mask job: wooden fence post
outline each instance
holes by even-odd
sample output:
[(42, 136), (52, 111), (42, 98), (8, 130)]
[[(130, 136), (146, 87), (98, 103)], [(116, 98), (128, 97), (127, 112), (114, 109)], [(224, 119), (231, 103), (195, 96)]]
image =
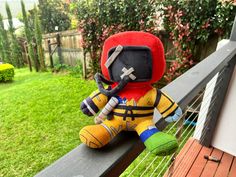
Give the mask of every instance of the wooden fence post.
[(85, 80), (87, 78), (87, 74), (86, 61), (86, 53), (83, 49), (83, 76)]
[(53, 68), (54, 68), (53, 60), (52, 53), (51, 44), (50, 40), (47, 41), (48, 45), (48, 48), (50, 61), (50, 67)]
[(61, 42), (60, 35), (58, 32), (56, 36), (57, 44), (57, 49), (58, 53), (59, 61), (62, 66), (63, 63), (63, 59), (62, 55)]

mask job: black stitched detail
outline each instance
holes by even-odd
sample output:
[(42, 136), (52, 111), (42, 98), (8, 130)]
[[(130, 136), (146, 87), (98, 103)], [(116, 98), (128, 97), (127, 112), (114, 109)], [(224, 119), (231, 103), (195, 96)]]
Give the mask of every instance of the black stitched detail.
[[(124, 115), (123, 113), (124, 117), (123, 115), (123, 120), (125, 121), (127, 117), (131, 117), (133, 122), (135, 119), (132, 109), (126, 109)], [(129, 111), (131, 114), (128, 114)], [(118, 114), (119, 114), (119, 113), (118, 112)], [(128, 116), (129, 115), (131, 116)]]
[(152, 110), (155, 108), (153, 107), (149, 107), (141, 106), (143, 107), (139, 106), (131, 106), (120, 105), (116, 106), (116, 109), (123, 109), (131, 111), (132, 110)]
[(175, 112), (179, 107), (178, 105), (172, 112), (164, 117), (162, 118), (165, 118), (169, 116), (173, 116), (175, 113)]
[(92, 96), (91, 100), (92, 99), (100, 95), (102, 93), (100, 92), (97, 93), (93, 96)]
[(166, 94), (162, 93), (171, 103), (174, 103)]
[(92, 135), (88, 130), (84, 129), (87, 133), (88, 133), (102, 145), (100, 146), (103, 146), (102, 142), (100, 142), (94, 135), (93, 137), (93, 133)]
[[(123, 120), (125, 121), (128, 113), (128, 109), (126, 109), (124, 115), (123, 113), (124, 117), (123, 115)], [(131, 112), (132, 116), (133, 116), (133, 112)], [(133, 121), (133, 117), (132, 118)]]
[(159, 114), (163, 114), (168, 111), (168, 110), (172, 108), (172, 106), (176, 103), (172, 102), (172, 104), (164, 111)]
[(153, 112), (144, 114), (130, 114), (120, 113), (114, 112), (114, 115), (121, 117), (125, 117), (125, 118), (129, 117), (134, 118), (139, 118), (143, 117), (152, 116), (153, 114)]
[[(146, 106), (130, 106), (122, 105), (118, 105), (114, 108), (117, 109), (121, 109), (125, 110), (125, 113), (120, 113), (114, 112), (113, 114), (117, 116), (123, 117), (124, 122), (125, 121), (127, 117), (131, 117), (133, 122), (134, 119), (135, 121), (135, 118), (143, 117), (152, 116), (153, 114), (154, 107)], [(133, 110), (152, 110), (152, 112), (144, 114), (133, 114)]]
[(162, 93), (159, 89), (156, 89), (157, 93), (156, 99), (154, 103), (154, 107), (158, 107), (157, 106), (159, 103)]

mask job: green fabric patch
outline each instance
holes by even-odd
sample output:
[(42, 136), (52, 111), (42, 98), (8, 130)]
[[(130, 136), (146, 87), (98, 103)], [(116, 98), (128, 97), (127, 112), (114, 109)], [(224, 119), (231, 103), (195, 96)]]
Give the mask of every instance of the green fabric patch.
[(171, 135), (161, 132), (159, 132), (153, 135), (144, 142), (144, 143), (146, 147), (151, 153), (161, 156), (169, 155), (175, 152), (178, 148), (178, 143), (175, 137)]

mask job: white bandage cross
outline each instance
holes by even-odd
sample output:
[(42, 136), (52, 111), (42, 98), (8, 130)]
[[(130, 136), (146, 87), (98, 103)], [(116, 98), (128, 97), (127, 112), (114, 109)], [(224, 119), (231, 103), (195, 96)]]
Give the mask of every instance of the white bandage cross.
[(124, 73), (120, 76), (122, 80), (125, 76), (129, 76), (132, 80), (135, 80), (136, 79), (135, 75), (132, 74), (132, 73), (134, 70), (134, 68), (132, 67), (128, 69), (126, 69), (125, 66), (122, 70)]

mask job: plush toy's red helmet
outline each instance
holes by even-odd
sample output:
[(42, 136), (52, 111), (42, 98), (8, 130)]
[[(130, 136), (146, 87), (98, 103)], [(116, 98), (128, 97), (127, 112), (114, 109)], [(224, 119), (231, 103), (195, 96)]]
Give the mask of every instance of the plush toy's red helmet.
[(105, 78), (99, 80), (97, 75), (95, 78), (97, 83), (106, 80), (112, 81), (116, 83), (121, 83), (119, 87), (123, 87), (129, 82), (136, 83), (149, 84), (157, 82), (161, 78), (164, 73), (165, 68), (165, 64), (164, 51), (162, 43), (159, 38), (149, 33), (143, 32), (131, 31), (116, 34), (108, 38), (105, 42), (103, 48), (101, 60), (101, 65), (102, 73)]

